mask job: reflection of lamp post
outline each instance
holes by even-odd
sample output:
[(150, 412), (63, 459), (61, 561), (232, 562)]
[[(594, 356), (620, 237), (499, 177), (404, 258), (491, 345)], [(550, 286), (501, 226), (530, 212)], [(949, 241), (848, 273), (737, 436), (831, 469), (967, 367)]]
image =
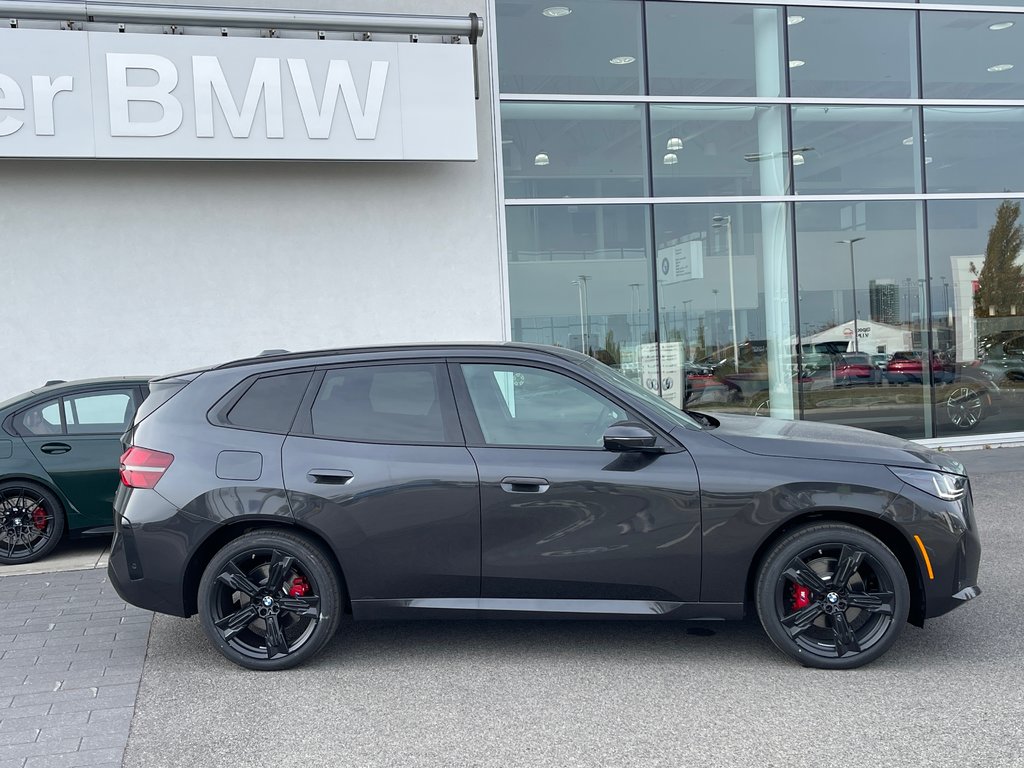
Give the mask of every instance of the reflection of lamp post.
[(581, 275), (575, 280), (570, 282), (578, 288), (579, 299), (580, 317), (582, 339), (581, 342), (581, 351), (587, 355), (587, 345), (589, 341), (589, 321), (587, 287), (587, 283), (591, 276)]
[(944, 315), (946, 316), (947, 326), (952, 324), (948, 294), (949, 285), (946, 278), (943, 275), (942, 279), (944, 294)]
[(631, 315), (635, 312), (633, 332), (631, 340), (635, 343), (639, 340), (638, 328), (639, 324), (640, 305), (639, 292), (640, 283), (631, 283), (629, 286), (631, 290)]
[(713, 332), (713, 342), (716, 355), (718, 352), (718, 335), (719, 311), (718, 296), (719, 290), (717, 289), (711, 289), (714, 297), (715, 309)]
[(712, 217), (713, 227), (718, 228), (725, 227), (727, 235), (727, 244), (729, 279), (730, 305), (732, 332), (734, 367), (735, 372), (739, 371), (736, 314), (736, 307), (734, 285), (733, 252), (733, 245), (731, 215), (717, 215)]
[(860, 237), (835, 241), (839, 244), (848, 244), (849, 246), (851, 277), (851, 283), (853, 298), (853, 311), (854, 351), (859, 353), (859, 339), (856, 298), (856, 287), (854, 265), (854, 244), (865, 239), (865, 237)]

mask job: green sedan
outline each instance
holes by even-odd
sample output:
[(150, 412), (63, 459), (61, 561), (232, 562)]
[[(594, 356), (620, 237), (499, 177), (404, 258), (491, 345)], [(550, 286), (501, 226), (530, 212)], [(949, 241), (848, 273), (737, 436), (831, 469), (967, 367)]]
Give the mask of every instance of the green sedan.
[(32, 562), (49, 554), (64, 536), (109, 535), (113, 530), (113, 499), (118, 486), (119, 459), (122, 452), (121, 436), (133, 422), (135, 411), (148, 394), (148, 378), (126, 377), (50, 383), (0, 404), (0, 565)]

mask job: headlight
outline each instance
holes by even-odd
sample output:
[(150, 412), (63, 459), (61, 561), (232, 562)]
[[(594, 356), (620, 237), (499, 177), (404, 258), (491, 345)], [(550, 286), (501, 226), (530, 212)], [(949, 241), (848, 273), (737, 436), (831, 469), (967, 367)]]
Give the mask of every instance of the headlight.
[(889, 467), (890, 471), (902, 481), (932, 496), (949, 501), (961, 500), (966, 495), (967, 477), (937, 471)]

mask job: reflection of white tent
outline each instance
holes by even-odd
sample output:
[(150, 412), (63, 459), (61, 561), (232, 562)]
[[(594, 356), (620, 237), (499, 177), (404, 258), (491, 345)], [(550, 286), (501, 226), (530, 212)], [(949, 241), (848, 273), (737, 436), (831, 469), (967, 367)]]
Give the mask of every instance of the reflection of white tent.
[[(881, 353), (891, 354), (897, 351), (912, 350), (912, 333), (907, 330), (882, 323), (857, 320), (857, 329), (859, 340), (858, 346), (860, 352), (872, 354)], [(846, 351), (854, 351), (854, 322), (851, 320), (802, 339), (802, 344), (829, 343), (847, 343)]]

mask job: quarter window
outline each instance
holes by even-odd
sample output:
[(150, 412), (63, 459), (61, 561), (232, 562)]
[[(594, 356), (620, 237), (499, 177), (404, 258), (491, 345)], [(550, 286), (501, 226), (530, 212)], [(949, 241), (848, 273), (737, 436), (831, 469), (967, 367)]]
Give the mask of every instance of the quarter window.
[(318, 436), (359, 441), (413, 444), (454, 442), (454, 436), (448, 428), (444, 410), (451, 399), (450, 387), (438, 366), (426, 364), (354, 367), (327, 371), (312, 408), (312, 432)]
[(18, 416), (15, 425), (19, 433), (28, 436), (41, 436), (62, 434), (60, 402), (56, 399), (36, 406), (24, 412)]
[(303, 372), (263, 377), (256, 380), (228, 412), (225, 421), (232, 426), (283, 434), (288, 432), (312, 374), (309, 370)]
[(628, 417), (625, 410), (574, 379), (552, 371), (525, 367), (482, 364), (466, 364), (462, 367), (472, 403), (485, 441), (490, 445), (572, 447), (585, 448), (602, 447), (605, 428)]

